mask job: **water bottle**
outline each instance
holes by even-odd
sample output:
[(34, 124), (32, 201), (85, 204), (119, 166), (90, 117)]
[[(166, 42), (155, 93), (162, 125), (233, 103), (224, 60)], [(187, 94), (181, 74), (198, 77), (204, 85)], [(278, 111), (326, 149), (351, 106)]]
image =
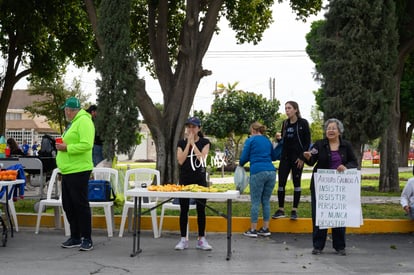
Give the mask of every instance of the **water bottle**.
[(7, 146), (5, 137), (4, 136), (0, 136), (0, 158), (5, 158), (6, 156), (5, 151)]

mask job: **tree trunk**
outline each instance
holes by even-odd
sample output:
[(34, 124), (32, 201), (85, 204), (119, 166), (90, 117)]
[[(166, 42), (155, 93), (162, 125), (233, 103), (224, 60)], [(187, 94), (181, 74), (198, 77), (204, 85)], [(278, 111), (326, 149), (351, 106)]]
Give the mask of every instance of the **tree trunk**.
[(0, 135), (5, 136), (6, 126), (6, 116), (8, 107), (13, 89), (13, 85), (9, 83), (6, 78), (5, 84), (2, 90), (0, 101)]
[(380, 176), (379, 191), (392, 191), (399, 192), (399, 179), (398, 174), (399, 154), (398, 150), (400, 121), (400, 84), (406, 58), (414, 50), (414, 38), (413, 34), (414, 28), (414, 5), (413, 1), (407, 1), (404, 13), (409, 20), (403, 23), (405, 25), (401, 26), (403, 32), (400, 31), (400, 39), (398, 49), (398, 59), (396, 71), (394, 76), (395, 80), (395, 92), (390, 109), (390, 120), (387, 129), (382, 137), (381, 144), (381, 153)]
[(409, 155), (411, 137), (413, 132), (414, 126), (411, 122), (409, 126), (409, 127), (406, 126), (408, 122), (407, 119), (407, 113), (402, 113), (401, 116), (399, 126), (399, 149), (400, 154), (399, 155), (399, 166), (402, 167), (407, 167), (408, 165), (408, 153)]
[[(32, 69), (27, 69), (17, 74), (17, 70), (19, 69), (20, 61), (21, 57), (16, 52), (10, 51), (8, 54), (6, 76), (5, 74), (4, 85), (2, 89), (0, 100), (0, 135), (5, 136), (6, 126), (6, 116), (9, 104), (15, 84), (22, 78), (30, 74)], [(11, 48), (9, 45), (9, 49)]]
[(161, 176), (161, 183), (178, 183), (178, 173), (179, 167), (178, 163), (176, 159), (176, 149), (179, 138), (166, 138), (163, 136), (158, 137), (156, 142), (157, 154), (157, 161), (156, 166), (158, 171), (159, 169)]
[(155, 106), (145, 90), (145, 81), (137, 79), (136, 96), (137, 103), (144, 118), (149, 128), (156, 147), (157, 162), (156, 167), (160, 172), (161, 176), (161, 183), (178, 183), (178, 163), (176, 159), (176, 151), (178, 142), (183, 136), (184, 125), (188, 117), (196, 88), (200, 79), (197, 75), (191, 74), (179, 75), (185, 78), (176, 82), (183, 83), (188, 83), (185, 88), (179, 85), (168, 91), (175, 96), (166, 101), (163, 113), (160, 112)]
[(223, 1), (213, 1), (208, 10), (207, 19), (203, 24), (201, 33), (199, 17), (200, 7), (198, 1), (188, 1), (186, 19), (183, 25), (180, 40), (180, 51), (177, 57), (177, 64), (172, 72), (167, 44), (168, 39), (167, 30), (167, 22), (168, 4), (166, 0), (149, 6), (148, 18), (149, 22), (149, 32), (150, 46), (157, 76), (164, 96), (164, 109), (162, 113), (155, 107), (145, 90), (145, 85), (141, 85), (137, 91), (137, 102), (140, 110), (150, 130), (155, 143), (157, 155), (157, 167), (161, 175), (161, 183), (178, 183), (178, 163), (176, 157), (176, 151), (178, 142), (183, 136), (184, 125), (188, 117), (200, 79), (211, 73), (202, 69), (202, 61), (210, 43), (217, 21), (217, 17)]
[[(399, 183), (398, 160), (397, 131), (398, 123), (392, 123), (392, 121), (381, 139), (381, 146), (380, 152), (381, 156), (380, 169), (380, 173), (379, 192), (400, 192)], [(393, 122), (397, 122), (399, 119), (394, 116)]]
[(388, 126), (381, 139), (380, 152), (380, 173), (379, 192), (400, 192), (399, 183), (399, 174), (398, 167), (399, 169), (398, 156), (399, 156), (398, 149), (398, 137), (400, 117), (400, 106), (399, 102), (400, 94), (400, 81), (403, 70), (403, 62), (399, 61), (397, 72), (395, 75), (395, 81), (394, 96), (390, 108), (390, 120)]

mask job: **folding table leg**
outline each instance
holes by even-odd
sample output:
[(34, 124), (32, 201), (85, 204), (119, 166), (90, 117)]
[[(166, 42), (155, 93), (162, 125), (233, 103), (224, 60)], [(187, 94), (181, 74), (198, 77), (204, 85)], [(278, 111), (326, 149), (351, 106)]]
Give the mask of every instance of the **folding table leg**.
[[(142, 199), (140, 196), (139, 198), (135, 197), (134, 200), (134, 210), (133, 229), (134, 233), (133, 234), (133, 250), (130, 256), (133, 257), (142, 252), (142, 250), (140, 247), (140, 239), (141, 221)], [(139, 200), (138, 202), (137, 204), (137, 200)]]
[(232, 201), (233, 200), (229, 199), (227, 201), (227, 255), (226, 260), (230, 260), (232, 252), (231, 251), (231, 246), (232, 228)]

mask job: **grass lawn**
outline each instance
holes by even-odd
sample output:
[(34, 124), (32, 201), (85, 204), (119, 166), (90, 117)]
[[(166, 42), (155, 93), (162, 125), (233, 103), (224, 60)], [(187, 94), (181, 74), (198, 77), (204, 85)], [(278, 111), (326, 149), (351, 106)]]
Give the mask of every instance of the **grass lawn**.
[[(404, 213), (400, 205), (398, 204), (386, 203), (388, 204), (362, 204), (363, 217), (371, 219), (403, 219), (407, 218)], [(250, 217), (250, 202), (233, 202), (232, 212), (234, 217)], [(35, 213), (33, 206), (37, 200), (25, 200), (21, 200), (15, 203), (17, 213)], [(310, 202), (303, 202), (299, 204), (298, 213), (299, 217), (306, 218), (311, 218), (311, 209)], [(210, 206), (222, 213), (226, 213), (226, 203), (222, 202), (207, 202)], [(179, 212), (176, 210), (166, 210), (165, 215), (179, 216)], [(118, 205), (114, 209), (114, 215), (122, 215), (122, 206)], [(271, 202), (271, 214), (278, 208), (277, 202)], [(93, 213), (99, 215), (103, 215), (103, 210), (99, 208), (93, 208)], [(290, 212), (291, 208), (291, 203), (285, 203), (285, 209), (287, 216)], [(207, 208), (206, 213), (209, 216), (218, 216), (218, 214)], [(196, 210), (190, 210), (190, 215), (196, 216)], [(49, 208), (46, 212), (53, 213), (53, 209)], [(160, 207), (157, 211), (160, 216)]]
[[(399, 204), (362, 204), (363, 218), (382, 219), (402, 219), (406, 218)], [(400, 192), (387, 192), (389, 193), (378, 192), (378, 175), (370, 175), (362, 177), (361, 192), (361, 196), (400, 196)], [(233, 202), (233, 216), (246, 217), (250, 217), (250, 202)], [(38, 201), (36, 200), (25, 199), (15, 202), (16, 211), (22, 213), (35, 213), (33, 205)], [(129, 168), (154, 168), (156, 163), (120, 163), (117, 168), (124, 171), (129, 166)], [(299, 205), (298, 213), (299, 217), (311, 217), (310, 202), (304, 202)], [(310, 192), (309, 188), (310, 184), (310, 179), (302, 179), (302, 196), (310, 196)], [(400, 174), (400, 189), (402, 190), (407, 180), (412, 176), (412, 172), (404, 172)], [(226, 203), (210, 202), (208, 204), (222, 212), (226, 212)], [(289, 180), (286, 186), (286, 195), (293, 195), (293, 183)], [(116, 205), (114, 209), (115, 215), (122, 215), (122, 205)], [(165, 215), (178, 215), (178, 211), (170, 210), (166, 210)], [(291, 203), (287, 202), (285, 206), (285, 210), (287, 214), (291, 211)], [(274, 211), (277, 209), (277, 202), (271, 202), (271, 210)], [(95, 214), (103, 214), (103, 210), (99, 208), (93, 210)], [(211, 177), (221, 177), (221, 171), (216, 171)], [(207, 208), (207, 215), (215, 216), (218, 215)], [(227, 189), (234, 189), (234, 184), (225, 184)], [(232, 172), (225, 172), (225, 176), (233, 176)], [(189, 215), (196, 215), (195, 210), (191, 210)], [(249, 194), (249, 187), (247, 187), (244, 193)], [(277, 188), (275, 188), (272, 194), (277, 195)], [(52, 208), (46, 211), (53, 212)], [(157, 213), (160, 214), (160, 208)]]

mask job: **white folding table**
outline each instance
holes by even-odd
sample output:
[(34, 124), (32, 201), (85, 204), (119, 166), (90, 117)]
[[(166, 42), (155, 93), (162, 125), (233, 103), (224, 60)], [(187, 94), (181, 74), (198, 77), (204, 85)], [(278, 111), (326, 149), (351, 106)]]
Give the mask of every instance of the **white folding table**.
[[(140, 188), (138, 187), (127, 191), (125, 195), (134, 197), (134, 212), (133, 231), (134, 229), (133, 238), (133, 249), (131, 255), (131, 257), (135, 256), (143, 250), (140, 247), (141, 220), (142, 212), (141, 205), (143, 197), (156, 197), (166, 199), (151, 209), (146, 210), (150, 211), (155, 208), (158, 207), (174, 198), (183, 198), (206, 199), (225, 199), (227, 202), (227, 213), (223, 214), (219, 213), (224, 218), (227, 220), (227, 255), (226, 260), (230, 260), (231, 256), (231, 245), (232, 223), (232, 200), (238, 198), (240, 195), (239, 191), (233, 190), (229, 190), (225, 192), (186, 192), (182, 191), (178, 192), (169, 192), (149, 191), (145, 188)], [(218, 213), (218, 211), (206, 205), (210, 209)]]
[(5, 202), (6, 200), (5, 209), (6, 215), (9, 222), (10, 227), (11, 231), (11, 235), (13, 238), (13, 225), (12, 220), (10, 214), (8, 203), (9, 197), (8, 199), (9, 191), (9, 187), (13, 187), (12, 186), (24, 183), (24, 180), (22, 179), (16, 179), (18, 180), (10, 181), (0, 181), (0, 189), (1, 191), (2, 187), (5, 187)]

